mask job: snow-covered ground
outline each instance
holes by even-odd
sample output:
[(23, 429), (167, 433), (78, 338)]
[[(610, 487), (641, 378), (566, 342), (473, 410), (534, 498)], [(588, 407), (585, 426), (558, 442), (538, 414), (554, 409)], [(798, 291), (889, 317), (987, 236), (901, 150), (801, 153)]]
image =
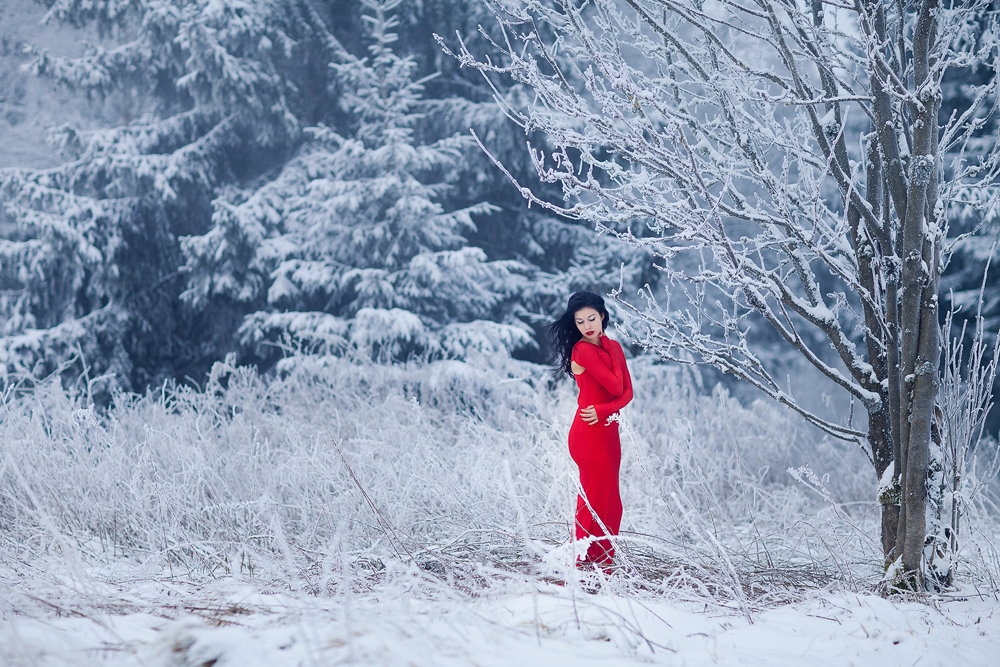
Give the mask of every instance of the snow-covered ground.
[(326, 596), (306, 596), (264, 589), (250, 582), (226, 581), (195, 587), (179, 582), (144, 583), (121, 588), (117, 610), (79, 615), (54, 609), (43, 617), (9, 619), (0, 630), (0, 659), (6, 665), (206, 665), (237, 667), (346, 664), (420, 666), (639, 665), (747, 665), (792, 667), (940, 665), (985, 666), (997, 664), (1000, 647), (1000, 604), (993, 596), (894, 602), (874, 595), (830, 591), (814, 592), (798, 603), (752, 612), (750, 618), (652, 597), (589, 594), (574, 587), (543, 583), (514, 585), (504, 594), (454, 596), (420, 595), (418, 581), (428, 576), (415, 570), (398, 573), (397, 589)]
[(67, 391), (55, 381), (0, 395), (0, 665), (509, 665), (872, 665), (995, 665), (1000, 661), (995, 518), (982, 498), (967, 508), (958, 591), (937, 597), (884, 599), (875, 593), (881, 572), (873, 474), (862, 454), (804, 431), (790, 415), (767, 404), (741, 405), (720, 389), (706, 396), (680, 371), (642, 359), (631, 360), (637, 398), (624, 414), (622, 483), (625, 515), (619, 549), (620, 570), (604, 580), (569, 569), (576, 547), (568, 537), (577, 476), (564, 444), (575, 398), (570, 385), (550, 383), (545, 369), (500, 358), (384, 366), (363, 360), (291, 358), (274, 379), (220, 363), (202, 389), (168, 387), (145, 396), (120, 396), (104, 411), (89, 410), (86, 381)]

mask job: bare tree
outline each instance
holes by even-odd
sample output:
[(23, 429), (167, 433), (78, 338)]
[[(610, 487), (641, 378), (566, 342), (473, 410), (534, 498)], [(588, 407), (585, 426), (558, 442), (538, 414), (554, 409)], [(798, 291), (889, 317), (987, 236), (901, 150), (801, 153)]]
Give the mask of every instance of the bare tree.
[[(928, 469), (933, 416), (940, 378), (939, 278), (945, 265), (948, 211), (954, 202), (988, 208), (1000, 162), (996, 149), (975, 152), (975, 137), (996, 105), (996, 70), (988, 84), (971, 90), (972, 105), (939, 121), (942, 77), (952, 68), (996, 67), (997, 20), (987, 0), (712, 0), (486, 0), (502, 29), (494, 45), (503, 55), (498, 62), (470, 53), (461, 38), (452, 55), (488, 77), (507, 76), (534, 92), (534, 103), (526, 108), (505, 107), (511, 120), (546, 137), (547, 146), (528, 149), (543, 182), (562, 184), (566, 202), (554, 203), (518, 184), (528, 202), (595, 225), (649, 251), (668, 282), (665, 298), (647, 288), (639, 305), (614, 294), (634, 315), (634, 336), (664, 359), (708, 363), (747, 382), (829, 434), (863, 446), (881, 483), (882, 545), (893, 581), (923, 588)], [(814, 413), (780, 383), (748, 335), (750, 317), (763, 318), (786, 343), (867, 410), (867, 431)], [(640, 239), (627, 232), (625, 222), (643, 220), (655, 235)]]

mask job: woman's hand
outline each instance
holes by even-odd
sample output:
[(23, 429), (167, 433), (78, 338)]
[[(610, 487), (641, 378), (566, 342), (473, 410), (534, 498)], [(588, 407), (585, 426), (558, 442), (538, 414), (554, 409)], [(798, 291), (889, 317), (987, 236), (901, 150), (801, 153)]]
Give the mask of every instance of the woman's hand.
[(580, 415), (584, 422), (592, 426), (598, 424), (599, 421), (594, 404), (580, 410)]

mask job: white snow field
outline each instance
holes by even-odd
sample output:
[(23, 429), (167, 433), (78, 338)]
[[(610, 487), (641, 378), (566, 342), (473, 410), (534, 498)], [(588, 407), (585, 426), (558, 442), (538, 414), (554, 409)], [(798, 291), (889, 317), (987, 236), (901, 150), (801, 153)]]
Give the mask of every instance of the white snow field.
[(13, 617), (0, 634), (0, 659), (6, 665), (182, 665), (249, 666), (298, 665), (479, 665), (483, 666), (630, 665), (634, 664), (803, 666), (996, 665), (1000, 619), (996, 601), (893, 602), (870, 594), (816, 593), (797, 603), (759, 611), (750, 618), (707, 610), (669, 600), (610, 594), (591, 595), (551, 585), (521, 585), (477, 599), (421, 592), (419, 573), (400, 571), (398, 587), (364, 595), (305, 596), (265, 590), (252, 583), (224, 582), (196, 590), (178, 583), (145, 584), (118, 594), (119, 604), (112, 610), (80, 616)]
[(631, 361), (637, 398), (623, 416), (623, 530), (619, 544), (620, 570), (607, 576), (571, 569), (577, 547), (568, 535), (577, 474), (564, 445), (575, 397), (569, 382), (551, 382), (545, 369), (501, 358), (386, 366), (360, 360), (290, 357), (273, 379), (222, 362), (202, 390), (169, 386), (143, 397), (122, 395), (105, 410), (89, 410), (86, 379), (69, 391), (50, 381), (10, 389), (0, 400), (0, 665), (545, 665), (1000, 665), (995, 515), (986, 489), (970, 498), (956, 591), (937, 595), (882, 598), (876, 591), (881, 574), (873, 473), (862, 453), (815, 437), (789, 415), (763, 402), (745, 408), (723, 391), (696, 393), (697, 378), (641, 358)]

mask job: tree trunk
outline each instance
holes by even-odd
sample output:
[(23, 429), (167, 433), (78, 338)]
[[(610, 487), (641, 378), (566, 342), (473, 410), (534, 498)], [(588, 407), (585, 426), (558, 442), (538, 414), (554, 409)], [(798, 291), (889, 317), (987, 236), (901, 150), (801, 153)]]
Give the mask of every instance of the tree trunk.
[[(893, 466), (893, 441), (891, 435), (891, 415), (887, 403), (880, 412), (869, 414), (869, 439), (877, 480), (881, 481), (886, 471)], [(895, 486), (888, 489), (881, 489), (878, 499), (881, 507), (881, 538), (886, 564), (890, 563), (893, 559), (900, 513), (899, 494), (894, 492)]]
[(928, 289), (922, 304), (919, 353), (916, 360), (911, 404), (909, 440), (906, 444), (905, 466), (903, 478), (902, 506), (905, 513), (905, 525), (897, 536), (897, 546), (901, 545), (897, 552), (901, 555), (903, 569), (908, 572), (919, 572), (926, 535), (927, 476), (932, 419), (938, 390), (939, 327), (937, 320), (937, 295)]
[[(871, 449), (871, 458), (879, 485), (879, 500), (881, 507), (881, 533), (883, 552), (887, 565), (892, 562), (899, 518), (899, 503), (898, 484), (883, 489), (882, 480), (887, 470), (893, 466), (895, 445), (898, 441), (898, 424), (899, 388), (898, 339), (896, 323), (898, 319), (896, 307), (898, 272), (885, 270), (896, 265), (891, 258), (887, 264), (884, 259), (895, 256), (893, 238), (890, 231), (889, 192), (891, 184), (882, 183), (887, 174), (877, 142), (872, 142), (869, 147), (866, 174), (866, 200), (871, 210), (882, 222), (882, 226), (861, 226), (862, 216), (855, 210), (850, 217), (853, 240), (858, 258), (862, 286), (871, 295), (882, 295), (886, 308), (885, 327), (880, 326), (880, 315), (873, 301), (863, 300), (866, 325), (866, 344), (869, 361), (878, 382), (868, 386), (882, 397), (880, 409), (868, 414), (868, 439)], [(876, 277), (880, 275), (886, 276), (884, 285)]]
[[(937, 206), (937, 182), (940, 164), (937, 145), (939, 96), (921, 88), (928, 81), (931, 48), (934, 40), (937, 0), (922, 0), (914, 33), (913, 50), (914, 82), (920, 103), (916, 105), (913, 139), (913, 154), (910, 159), (905, 216), (901, 216), (903, 223), (901, 305), (901, 357), (900, 456), (895, 463), (901, 486), (900, 516), (894, 554), (904, 573), (920, 573), (926, 533), (927, 479), (932, 422), (937, 395), (940, 355), (940, 326), (938, 320), (938, 286), (940, 269), (939, 224)], [(923, 576), (911, 580), (914, 587), (923, 588)]]

